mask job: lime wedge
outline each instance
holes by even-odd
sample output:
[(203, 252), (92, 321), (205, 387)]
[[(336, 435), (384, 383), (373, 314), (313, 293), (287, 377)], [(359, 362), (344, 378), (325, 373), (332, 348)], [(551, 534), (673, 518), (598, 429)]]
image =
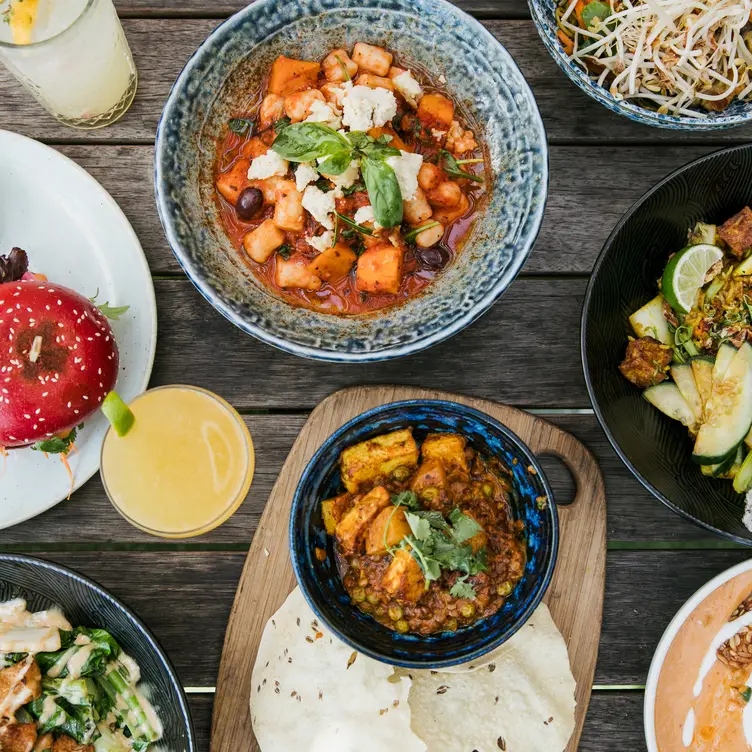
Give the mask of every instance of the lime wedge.
[(716, 246), (705, 244), (700, 244), (687, 247), (680, 251), (669, 261), (662, 278), (662, 294), (674, 310), (685, 313), (689, 312), (696, 302), (698, 290), (703, 286), (707, 272), (715, 263), (723, 258), (723, 251)]
[(112, 391), (105, 398), (101, 407), (102, 411), (107, 418), (118, 435), (118, 436), (123, 437), (128, 433), (134, 424), (135, 418), (133, 413), (116, 392)]

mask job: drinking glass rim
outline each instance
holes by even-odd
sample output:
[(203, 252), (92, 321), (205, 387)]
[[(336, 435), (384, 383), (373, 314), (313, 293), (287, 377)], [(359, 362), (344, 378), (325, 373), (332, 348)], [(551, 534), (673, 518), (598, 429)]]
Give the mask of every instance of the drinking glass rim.
[(60, 38), (66, 34), (72, 29), (87, 15), (89, 11), (98, 0), (87, 0), (86, 5), (79, 15), (65, 28), (56, 34), (45, 39), (27, 44), (18, 44), (11, 42), (7, 42), (0, 40), (0, 48), (17, 49), (29, 49), (42, 47)]

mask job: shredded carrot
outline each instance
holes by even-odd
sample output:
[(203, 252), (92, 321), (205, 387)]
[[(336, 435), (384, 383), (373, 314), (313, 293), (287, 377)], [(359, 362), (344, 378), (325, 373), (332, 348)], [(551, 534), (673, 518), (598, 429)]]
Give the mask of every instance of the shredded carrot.
[(569, 37), (561, 30), (557, 31), (557, 35), (565, 51), (568, 55), (572, 55), (574, 51), (574, 44), (573, 40)]
[(63, 464), (69, 476), (70, 480), (70, 486), (69, 493), (66, 500), (70, 500), (70, 496), (72, 495), (74, 487), (74, 478), (72, 470), (68, 462), (67, 456), (65, 453), (61, 453), (60, 456)]
[(578, 0), (578, 1), (575, 7), (575, 14), (577, 18), (578, 22), (581, 27), (586, 28), (586, 25), (583, 20), (582, 15), (582, 11), (584, 10), (586, 3), (582, 0)]
[(78, 452), (77, 448), (74, 443), (72, 443), (69, 448), (69, 451), (73, 451), (76, 454), (78, 454)]

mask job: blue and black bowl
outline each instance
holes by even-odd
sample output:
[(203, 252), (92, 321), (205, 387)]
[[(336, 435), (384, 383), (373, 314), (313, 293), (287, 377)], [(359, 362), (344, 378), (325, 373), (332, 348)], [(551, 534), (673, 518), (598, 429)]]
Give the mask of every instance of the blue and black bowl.
[[(336, 431), (318, 450), (304, 471), (293, 501), (289, 532), (292, 563), (297, 580), (311, 608), (335, 635), (360, 652), (380, 661), (409, 668), (436, 669), (476, 660), (509, 639), (527, 620), (540, 602), (551, 580), (558, 548), (558, 516), (549, 485), (536, 458), (514, 433), (486, 414), (454, 402), (425, 400), (391, 403), (371, 410), (355, 418)], [(375, 436), (411, 426), (419, 443), (428, 432), (457, 432), (467, 437), (471, 446), (483, 455), (496, 457), (512, 471), (515, 490), (513, 515), (524, 522), (527, 542), (527, 563), (523, 577), (502, 608), (495, 614), (456, 631), (425, 635), (400, 634), (383, 626), (351, 604), (338, 573), (331, 537), (326, 534), (321, 514), (321, 501), (342, 492), (338, 461), (341, 453), (347, 447)], [(315, 555), (315, 548), (325, 549), (328, 554), (322, 562)], [(550, 501), (542, 510), (535, 500), (543, 495)]]
[(32, 612), (58, 606), (72, 624), (106, 629), (138, 664), (142, 675), (141, 683), (156, 710), (164, 728), (164, 734), (157, 746), (169, 752), (196, 752), (195, 736), (186, 698), (174, 669), (154, 637), (134, 613), (94, 582), (69, 569), (31, 557), (12, 554), (0, 554), (0, 602), (23, 597)]

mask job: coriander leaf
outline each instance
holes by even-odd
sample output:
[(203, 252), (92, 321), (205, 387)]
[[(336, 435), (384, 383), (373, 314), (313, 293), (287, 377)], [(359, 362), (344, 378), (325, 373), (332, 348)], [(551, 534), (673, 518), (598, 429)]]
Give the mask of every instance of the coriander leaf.
[(450, 590), (450, 595), (456, 598), (476, 599), (476, 593), (472, 585), (467, 582), (467, 576), (464, 576), (457, 579), (457, 580)]
[(475, 575), (488, 569), (487, 562), (487, 553), (485, 548), (481, 548), (475, 555), (471, 557), (468, 563), (468, 571), (471, 576)]
[(431, 527), (437, 530), (447, 531), (449, 530), (449, 526), (441, 512), (435, 511), (416, 511), (415, 515), (429, 522)]
[(128, 305), (116, 307), (110, 307), (108, 301), (97, 306), (107, 318), (114, 321), (118, 321), (122, 315), (128, 311), (130, 307)]
[(331, 154), (318, 164), (317, 168), (321, 173), (329, 175), (341, 175), (349, 166), (352, 160), (352, 151), (348, 148), (343, 148)]
[(296, 162), (309, 162), (322, 157), (326, 157), (349, 149), (350, 145), (346, 138), (334, 130), (320, 123), (303, 123), (290, 124), (279, 133), (272, 146), (273, 150), (286, 160)]
[(277, 135), (284, 129), (291, 124), (290, 117), (284, 116), (278, 120), (273, 123), (273, 129)]
[(238, 135), (244, 135), (252, 133), (253, 127), (253, 122), (246, 118), (233, 118), (228, 121), (228, 126), (230, 130)]
[(431, 536), (431, 526), (428, 520), (419, 516), (413, 512), (407, 511), (405, 513), (405, 517), (416, 539), (420, 541), (428, 541)]
[(438, 562), (422, 549), (420, 542), (416, 540), (413, 536), (406, 536), (400, 544), (400, 548), (409, 552), (422, 568), (426, 582), (426, 589), (430, 581), (439, 579), (441, 575), (441, 568)]
[(384, 162), (365, 155), (361, 161), (361, 169), (371, 204), (373, 208), (376, 222), (386, 228), (398, 226), (402, 223), (403, 213), (402, 196), (396, 176), (391, 166)]
[(67, 455), (75, 441), (79, 430), (84, 426), (81, 424), (71, 430), (69, 434), (65, 437), (54, 436), (50, 438), (35, 443), (32, 447), (33, 450), (42, 452), (48, 454), (60, 454)]
[(404, 506), (414, 511), (420, 508), (419, 500), (414, 491), (407, 490), (391, 496), (391, 501), (394, 506)]
[(478, 533), (482, 531), (482, 527), (472, 518), (464, 514), (457, 507), (449, 514), (449, 518), (452, 525), (452, 534), (457, 542), (462, 543), (471, 538)]

